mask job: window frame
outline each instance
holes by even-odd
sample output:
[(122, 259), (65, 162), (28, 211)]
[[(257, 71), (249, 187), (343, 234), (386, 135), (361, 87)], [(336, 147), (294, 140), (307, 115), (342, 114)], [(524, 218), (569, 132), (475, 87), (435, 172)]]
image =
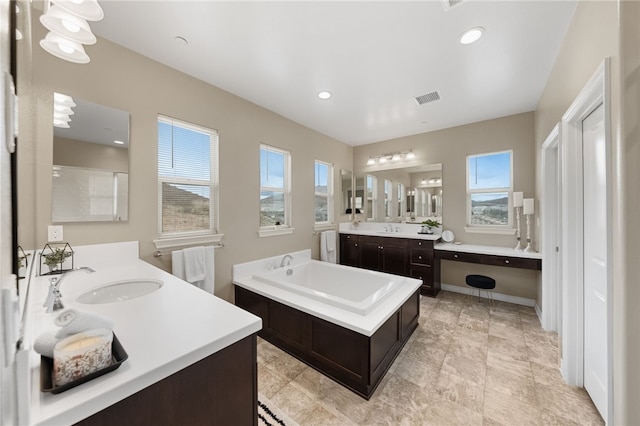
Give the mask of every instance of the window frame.
[[(287, 234), (293, 233), (291, 203), (292, 186), (291, 173), (292, 156), (290, 151), (276, 147), (272, 145), (260, 143), (259, 149), (258, 187), (259, 185), (258, 197), (264, 190), (269, 191), (282, 192), (284, 199), (284, 221), (279, 225), (260, 225), (260, 205), (258, 205), (258, 236), (264, 237)], [(261, 184), (261, 172), (262, 166), (260, 153), (263, 149), (279, 153), (284, 155), (283, 183), (284, 187), (281, 191), (280, 188), (263, 186)]]
[[(334, 223), (334, 188), (333, 184), (334, 178), (334, 167), (333, 163), (329, 163), (321, 160), (314, 160), (314, 226), (333, 225)], [(315, 197), (323, 197), (327, 198), (327, 221), (316, 221), (315, 210)], [(315, 184), (317, 180), (317, 165), (322, 165), (327, 167), (327, 192), (325, 193), (316, 191), (317, 187)]]
[[(512, 234), (516, 232), (513, 228), (513, 205), (512, 201), (513, 187), (513, 165), (514, 157), (513, 150), (503, 150), (491, 152), (474, 154), (470, 154), (465, 157), (466, 179), (466, 223), (465, 232), (505, 234)], [(470, 159), (476, 157), (484, 157), (509, 153), (509, 186), (496, 188), (481, 188), (471, 189), (469, 184), (470, 174)], [(482, 224), (471, 224), (472, 214), (472, 195), (479, 194), (490, 194), (492, 193), (506, 193), (507, 199), (507, 224), (500, 225)]]
[(390, 220), (391, 218), (392, 208), (391, 204), (392, 196), (392, 181), (388, 179), (384, 179), (384, 186), (383, 190), (384, 196), (384, 208), (385, 220)]
[[(223, 236), (219, 231), (219, 132), (214, 129), (161, 114), (157, 114), (156, 127), (162, 122), (169, 125), (209, 135), (209, 159), (210, 175), (208, 180), (188, 178), (180, 178), (172, 176), (161, 175), (158, 166), (160, 153), (158, 145), (156, 154), (157, 196), (157, 225), (158, 237), (154, 242), (157, 248), (177, 247), (201, 243), (209, 243), (220, 242)], [(209, 227), (205, 230), (199, 230), (172, 232), (163, 232), (163, 201), (162, 187), (164, 183), (186, 185), (209, 186)], [(159, 133), (155, 138), (159, 145)]]
[(399, 182), (397, 186), (397, 200), (398, 206), (397, 204), (398, 212), (398, 219), (405, 218), (404, 214), (406, 213), (405, 202), (406, 201), (405, 194), (405, 186), (403, 183)]
[[(377, 216), (377, 177), (368, 173), (366, 176), (367, 206), (371, 205), (371, 211), (367, 210), (366, 214), (368, 220), (375, 220)], [(369, 182), (371, 182), (371, 186), (369, 186)], [(369, 188), (371, 190), (369, 193)], [(371, 194), (371, 196), (368, 195)]]

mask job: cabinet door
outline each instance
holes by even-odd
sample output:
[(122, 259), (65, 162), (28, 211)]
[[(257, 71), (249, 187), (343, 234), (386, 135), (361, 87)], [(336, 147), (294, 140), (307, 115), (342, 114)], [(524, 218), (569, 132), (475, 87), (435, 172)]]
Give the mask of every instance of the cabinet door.
[(382, 271), (388, 273), (406, 276), (407, 274), (407, 248), (402, 246), (390, 245), (386, 244), (381, 246), (382, 260)]
[(376, 241), (360, 240), (359, 244), (360, 254), (360, 267), (371, 270), (382, 271), (382, 265), (380, 259), (381, 253), (380, 244)]
[(340, 264), (349, 266), (358, 267), (359, 265), (359, 249), (358, 240), (357, 236), (348, 234), (346, 235), (341, 235), (340, 242)]

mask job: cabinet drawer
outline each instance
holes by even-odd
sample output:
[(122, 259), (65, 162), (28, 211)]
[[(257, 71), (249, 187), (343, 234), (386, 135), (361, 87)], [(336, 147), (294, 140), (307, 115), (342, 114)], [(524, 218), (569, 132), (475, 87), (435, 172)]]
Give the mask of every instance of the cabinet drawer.
[(481, 256), (476, 254), (450, 251), (439, 250), (437, 253), (437, 257), (441, 259), (458, 261), (476, 263), (481, 263)]
[(433, 275), (431, 266), (419, 266), (411, 265), (410, 270), (410, 277), (422, 280), (422, 288), (424, 289), (428, 288), (432, 288), (433, 284)]
[(525, 269), (541, 270), (541, 259), (534, 259), (506, 256), (478, 254), (440, 250), (436, 252), (436, 257), (442, 259), (489, 265), (511, 267)]
[(413, 249), (422, 249), (430, 251), (434, 251), (434, 241), (430, 240), (410, 239), (409, 242), (409, 247)]
[(410, 260), (411, 264), (426, 265), (431, 265), (433, 260), (433, 253), (429, 251), (425, 250), (414, 250), (416, 249), (410, 251)]

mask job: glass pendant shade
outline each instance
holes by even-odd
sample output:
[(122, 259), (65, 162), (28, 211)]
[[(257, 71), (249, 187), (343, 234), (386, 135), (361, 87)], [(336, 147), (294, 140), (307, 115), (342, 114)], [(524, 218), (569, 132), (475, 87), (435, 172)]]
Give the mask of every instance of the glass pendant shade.
[(88, 63), (90, 59), (84, 50), (83, 46), (79, 43), (61, 36), (53, 32), (49, 32), (44, 39), (40, 41), (40, 46), (49, 53), (60, 58), (71, 62), (83, 64)]
[(86, 20), (70, 13), (53, 4), (48, 10), (46, 14), (43, 14), (40, 18), (41, 23), (49, 30), (79, 43), (86, 44), (95, 44), (97, 39), (91, 30)]
[(104, 18), (104, 12), (96, 0), (52, 0), (53, 3), (68, 12), (90, 21), (98, 21)]

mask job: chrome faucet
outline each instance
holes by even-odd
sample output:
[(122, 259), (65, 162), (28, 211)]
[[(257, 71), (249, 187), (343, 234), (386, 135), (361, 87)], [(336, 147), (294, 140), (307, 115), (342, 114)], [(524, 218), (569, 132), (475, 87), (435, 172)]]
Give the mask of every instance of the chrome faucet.
[(280, 267), (281, 267), (285, 266), (285, 262), (287, 262), (286, 264), (287, 266), (291, 265), (293, 258), (291, 255), (287, 254), (282, 259), (280, 263)]
[(96, 272), (94, 268), (88, 267), (79, 267), (70, 270), (60, 275), (50, 277), (49, 282), (50, 283), (49, 292), (45, 305), (47, 307), (46, 312), (49, 313), (54, 312), (65, 308), (61, 300), (62, 295), (60, 291), (60, 286), (63, 280), (70, 274), (76, 271), (84, 271), (87, 273), (92, 273)]

